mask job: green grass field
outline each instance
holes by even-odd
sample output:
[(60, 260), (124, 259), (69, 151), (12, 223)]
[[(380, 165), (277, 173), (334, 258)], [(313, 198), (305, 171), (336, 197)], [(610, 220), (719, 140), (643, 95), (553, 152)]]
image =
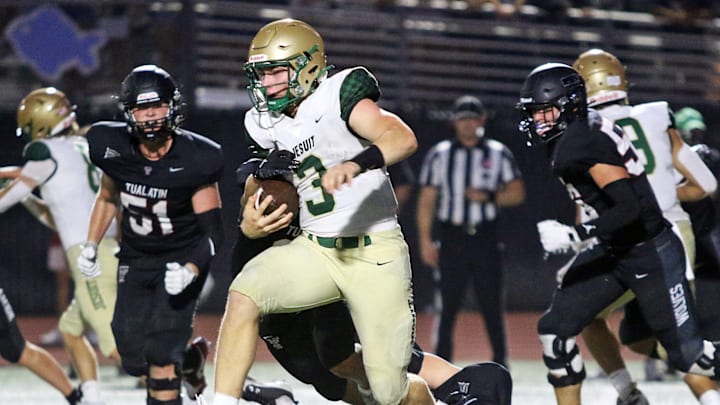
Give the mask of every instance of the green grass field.
[[(22, 367), (9, 365), (0, 367), (0, 404), (25, 405), (63, 404), (64, 400), (61, 395), (37, 377)], [(514, 382), (513, 404), (522, 405), (554, 405), (555, 401), (552, 389), (545, 379), (545, 369), (540, 361), (511, 361), (511, 370)], [(101, 375), (103, 392), (107, 405), (145, 404), (145, 390), (136, 388), (136, 379), (126, 376), (118, 377), (116, 369), (110, 366), (101, 366)], [(681, 405), (698, 403), (679, 378), (662, 382), (639, 382), (640, 387), (653, 405)], [(255, 364), (250, 374), (257, 379), (266, 381), (282, 379), (291, 385), (300, 404), (307, 405), (334, 403), (324, 399), (314, 392), (311, 387), (301, 383), (294, 379), (275, 363), (263, 362)], [(616, 401), (616, 395), (606, 378), (589, 378), (583, 386), (583, 404), (614, 405)], [(643, 377), (641, 361), (630, 361), (629, 366), (632, 373), (638, 380)], [(597, 366), (590, 361), (587, 366), (588, 376), (597, 375)], [(211, 404), (212, 393), (210, 388), (205, 396)], [(212, 383), (212, 366), (208, 365), (207, 372)]]

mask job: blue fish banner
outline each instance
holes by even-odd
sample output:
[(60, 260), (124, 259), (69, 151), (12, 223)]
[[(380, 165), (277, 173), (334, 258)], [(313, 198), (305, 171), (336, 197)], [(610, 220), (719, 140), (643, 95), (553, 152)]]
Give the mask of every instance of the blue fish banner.
[(107, 37), (102, 30), (83, 31), (59, 8), (51, 6), (36, 8), (31, 13), (18, 16), (7, 26), (4, 35), (13, 48), (18, 57), (30, 66), (36, 74), (47, 81), (55, 81), (66, 71), (76, 67), (85, 77), (100, 68), (99, 50), (107, 41)]

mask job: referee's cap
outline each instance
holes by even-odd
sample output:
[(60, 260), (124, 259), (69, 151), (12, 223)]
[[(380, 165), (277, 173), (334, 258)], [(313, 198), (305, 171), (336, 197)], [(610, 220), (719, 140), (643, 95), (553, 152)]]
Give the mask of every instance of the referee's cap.
[(480, 99), (476, 97), (468, 95), (464, 95), (455, 100), (452, 115), (452, 119), (455, 120), (465, 118), (474, 118), (486, 116), (486, 110)]

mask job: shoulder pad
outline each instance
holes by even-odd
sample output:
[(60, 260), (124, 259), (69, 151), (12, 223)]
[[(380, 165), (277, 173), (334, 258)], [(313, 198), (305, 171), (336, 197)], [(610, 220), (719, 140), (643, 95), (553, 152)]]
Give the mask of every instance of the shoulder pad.
[(376, 101), (380, 99), (380, 89), (376, 77), (369, 71), (362, 67), (358, 67), (351, 70), (344, 78), (340, 90), (340, 95), (341, 117), (344, 121), (347, 121), (352, 110), (359, 101), (366, 98)]
[(33, 141), (25, 146), (23, 152), (23, 156), (24, 160), (29, 161), (41, 161), (49, 159), (52, 159), (52, 155), (48, 146), (44, 142), (38, 141)]

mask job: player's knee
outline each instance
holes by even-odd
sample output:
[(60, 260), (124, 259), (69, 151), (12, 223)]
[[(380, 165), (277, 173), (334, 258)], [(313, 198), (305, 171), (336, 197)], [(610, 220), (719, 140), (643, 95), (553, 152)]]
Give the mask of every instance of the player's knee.
[(403, 378), (404, 382), (403, 384), (399, 379), (389, 378), (379, 378), (370, 382), (373, 396), (378, 404), (400, 404), (408, 393), (409, 391), (409, 384), (407, 379)]
[(425, 380), (418, 376), (413, 374), (409, 374), (408, 377), (409, 382), (407, 394), (401, 404), (434, 405), (435, 403), (434, 398)]
[(353, 353), (344, 360), (331, 367), (330, 371), (337, 376), (341, 378), (350, 379), (354, 381), (365, 382), (366, 380), (364, 368), (361, 356), (359, 353)]
[(135, 377), (139, 377), (147, 373), (147, 365), (145, 361), (140, 358), (136, 358), (125, 356), (121, 357), (121, 365), (124, 371), (129, 375)]
[(689, 347), (682, 347), (673, 351), (667, 350), (668, 361), (680, 371), (711, 376), (718, 377), (720, 370), (717, 369), (720, 364), (718, 360), (718, 351), (716, 345), (704, 339), (702, 350), (699, 356), (696, 351), (689, 350)]
[(540, 335), (540, 339), (543, 347), (543, 360), (549, 371), (548, 376), (548, 381), (555, 387), (563, 387), (578, 384), (583, 381), (586, 375), (583, 360), (575, 341), (575, 338), (566, 338), (555, 335)]
[[(145, 357), (149, 365), (154, 366), (162, 367), (170, 365), (175, 365), (175, 369), (181, 363), (184, 356), (184, 344), (180, 347), (176, 345), (173, 345), (171, 339), (164, 339), (154, 338), (147, 340), (145, 348)], [(182, 339), (175, 341), (183, 341)]]

